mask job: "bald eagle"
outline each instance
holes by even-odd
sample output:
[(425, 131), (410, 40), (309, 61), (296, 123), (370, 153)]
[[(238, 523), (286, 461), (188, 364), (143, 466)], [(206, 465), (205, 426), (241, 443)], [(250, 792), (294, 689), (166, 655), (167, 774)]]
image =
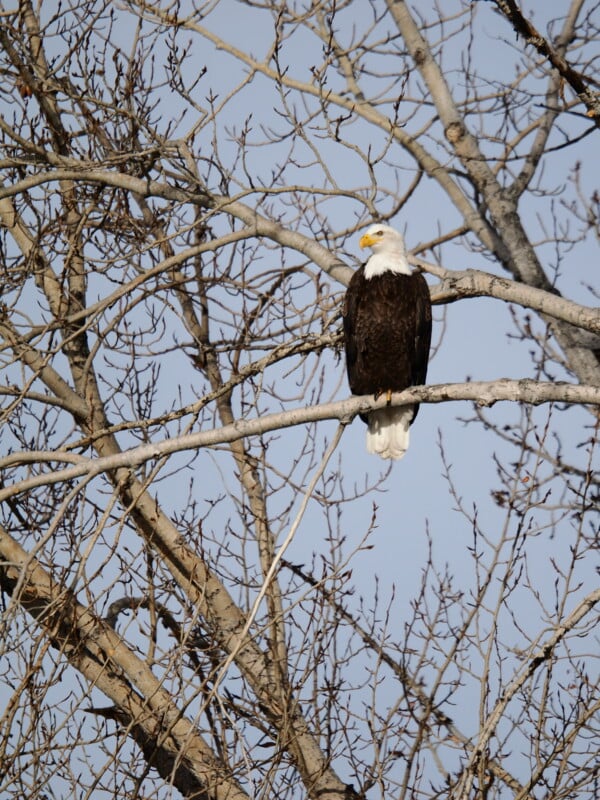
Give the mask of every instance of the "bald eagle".
[[(358, 242), (361, 248), (369, 247), (373, 251), (366, 264), (356, 271), (349, 284), (343, 307), (343, 321), (347, 371), (350, 388), (354, 395), (379, 395), (399, 391), (425, 382), (431, 336), (431, 303), (427, 283), (421, 273), (412, 273), (407, 260), (403, 237), (389, 225), (373, 224)], [(409, 445), (409, 427), (418, 414), (418, 404), (397, 408), (386, 407), (360, 416), (367, 424), (367, 451), (388, 459), (402, 459)]]

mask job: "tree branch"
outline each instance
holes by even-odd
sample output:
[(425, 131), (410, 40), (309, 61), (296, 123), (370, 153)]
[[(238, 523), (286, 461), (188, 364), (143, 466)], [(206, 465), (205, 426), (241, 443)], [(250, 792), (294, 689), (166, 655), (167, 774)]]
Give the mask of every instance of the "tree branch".
[(554, 631), (543, 646), (538, 649), (527, 661), (504, 690), (483, 725), (479, 734), (476, 745), (473, 749), (463, 772), (463, 777), (457, 789), (455, 797), (461, 800), (471, 796), (470, 792), (473, 780), (477, 770), (477, 765), (506, 710), (507, 706), (515, 695), (534, 674), (540, 666), (548, 662), (551, 658), (555, 649), (569, 632), (600, 602), (600, 589), (596, 589), (585, 597), (562, 623), (556, 627)]
[[(63, 470), (36, 476), (0, 490), (0, 502), (37, 486), (49, 485), (87, 475), (92, 476), (119, 469), (134, 468), (146, 462), (179, 452), (228, 443), (250, 436), (257, 436), (271, 431), (318, 421), (333, 420), (348, 423), (358, 414), (385, 407), (388, 399), (384, 396), (374, 400), (370, 395), (276, 413), (249, 420), (237, 420), (231, 424), (208, 431), (203, 431), (145, 445), (96, 459), (81, 458), (80, 462)], [(480, 406), (491, 406), (500, 401), (509, 401), (537, 405), (553, 402), (600, 406), (600, 387), (558, 382), (540, 382), (530, 379), (500, 379), (495, 381), (437, 385), (417, 387), (392, 395), (391, 406), (402, 406), (416, 403), (440, 403), (452, 401), (471, 401)], [(50, 463), (73, 462), (73, 453), (39, 451), (11, 454), (0, 461), (1, 468), (28, 463)]]
[[(505, 268), (518, 279), (534, 287), (551, 291), (553, 287), (541, 265), (536, 252), (529, 239), (518, 214), (516, 198), (500, 184), (481, 148), (476, 136), (469, 130), (457, 105), (445, 76), (407, 3), (403, 0), (387, 0), (387, 4), (417, 68), (425, 81), (444, 128), (445, 138), (454, 151), (484, 201), (495, 231), (495, 245), (492, 249)], [(582, 383), (600, 385), (600, 364), (593, 348), (582, 347), (573, 337), (571, 329), (551, 318), (549, 324), (567, 358), (570, 368)]]
[(580, 305), (557, 294), (481, 271), (473, 269), (454, 271), (445, 269), (415, 256), (410, 256), (410, 260), (426, 272), (441, 278), (440, 283), (430, 288), (432, 301), (437, 304), (449, 303), (469, 297), (487, 296), (535, 310), (595, 334), (600, 334), (600, 313), (598, 309)]

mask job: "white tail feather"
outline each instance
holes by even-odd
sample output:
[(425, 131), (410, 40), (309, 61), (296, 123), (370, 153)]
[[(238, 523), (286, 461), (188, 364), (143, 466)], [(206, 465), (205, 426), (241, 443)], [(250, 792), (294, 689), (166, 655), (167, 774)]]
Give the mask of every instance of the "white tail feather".
[(366, 446), (368, 453), (378, 454), (381, 458), (398, 460), (402, 458), (409, 446), (409, 429), (413, 416), (413, 407), (402, 407), (400, 408), (384, 408), (369, 413), (368, 428), (366, 438)]

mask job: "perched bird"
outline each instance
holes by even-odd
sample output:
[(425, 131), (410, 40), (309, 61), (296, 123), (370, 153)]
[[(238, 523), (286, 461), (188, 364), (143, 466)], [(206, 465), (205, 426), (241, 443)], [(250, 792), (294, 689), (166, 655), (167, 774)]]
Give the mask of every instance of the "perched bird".
[[(369, 248), (373, 251), (366, 264), (357, 270), (350, 281), (343, 307), (343, 321), (348, 379), (352, 394), (379, 396), (384, 393), (390, 394), (425, 382), (431, 337), (431, 306), (429, 290), (423, 274), (410, 270), (402, 235), (388, 225), (374, 223), (358, 242), (361, 248)], [(387, 459), (401, 459), (409, 446), (409, 427), (416, 417), (419, 407), (415, 405), (396, 408), (386, 407), (360, 416), (368, 424), (366, 450)]]

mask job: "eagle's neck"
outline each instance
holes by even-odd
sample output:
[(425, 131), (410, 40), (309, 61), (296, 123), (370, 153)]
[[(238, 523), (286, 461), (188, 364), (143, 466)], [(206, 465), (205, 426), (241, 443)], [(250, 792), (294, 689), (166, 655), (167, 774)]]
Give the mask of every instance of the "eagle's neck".
[(368, 260), (365, 267), (365, 278), (368, 279), (378, 276), (388, 271), (403, 274), (411, 274), (411, 270), (405, 253), (398, 251), (386, 251), (388, 252), (373, 253)]

